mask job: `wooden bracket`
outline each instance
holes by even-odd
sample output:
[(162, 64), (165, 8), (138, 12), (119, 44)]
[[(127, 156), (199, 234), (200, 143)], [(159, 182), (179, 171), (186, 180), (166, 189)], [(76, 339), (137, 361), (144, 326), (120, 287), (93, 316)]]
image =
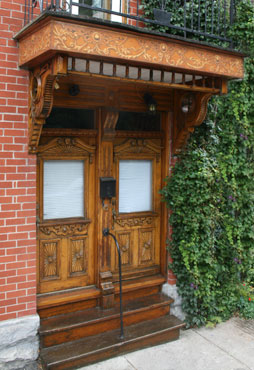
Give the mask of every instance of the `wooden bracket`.
[(49, 115), (52, 109), (54, 91), (58, 77), (62, 76), (67, 74), (67, 57), (63, 57), (58, 55), (42, 66), (34, 69), (30, 74), (30, 82), (29, 89), (30, 93), (29, 126), (29, 153), (36, 153), (38, 147), (43, 125), (46, 119)]
[(118, 119), (119, 115), (119, 111), (118, 111), (114, 109), (107, 109), (106, 112), (106, 116), (103, 125), (103, 140), (110, 141), (114, 139), (115, 135), (115, 129)]
[[(175, 109), (174, 130), (173, 155), (178, 154), (181, 150), (186, 144), (191, 133), (194, 132), (195, 127), (201, 125), (204, 120), (206, 116), (208, 102), (212, 95), (211, 93), (207, 93), (195, 92), (187, 93), (183, 91), (175, 91)], [(186, 110), (184, 110), (184, 102), (190, 100), (190, 105), (186, 107)]]

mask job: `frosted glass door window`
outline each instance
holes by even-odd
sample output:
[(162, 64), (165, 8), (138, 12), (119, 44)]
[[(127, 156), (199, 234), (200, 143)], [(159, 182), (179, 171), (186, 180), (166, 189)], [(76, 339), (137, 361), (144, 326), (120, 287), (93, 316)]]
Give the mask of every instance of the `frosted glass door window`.
[(77, 217), (84, 217), (84, 161), (64, 160), (48, 160), (44, 162), (44, 170), (43, 212), (43, 218), (46, 219), (64, 218)]
[(119, 213), (128, 213), (133, 212), (152, 211), (152, 161), (146, 160), (121, 160), (119, 163)]

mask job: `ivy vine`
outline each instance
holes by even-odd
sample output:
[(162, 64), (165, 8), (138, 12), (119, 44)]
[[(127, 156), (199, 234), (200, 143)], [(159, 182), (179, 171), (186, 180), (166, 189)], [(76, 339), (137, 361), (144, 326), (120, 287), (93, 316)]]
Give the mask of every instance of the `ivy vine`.
[(237, 40), (242, 51), (248, 52), (249, 57), (245, 59), (245, 76), (243, 80), (230, 82), (229, 92), (226, 96), (213, 98), (210, 103), (206, 122), (195, 130), (186, 149), (181, 153), (173, 170), (173, 175), (166, 179), (166, 185), (161, 192), (164, 199), (171, 211), (170, 222), (173, 231), (168, 246), (173, 261), (170, 266), (177, 278), (178, 291), (182, 298), (182, 306), (185, 313), (187, 325), (192, 326), (211, 325), (226, 319), (237, 313), (248, 318), (254, 318), (254, 147), (254, 9), (250, 0), (239, 0), (237, 6), (237, 20), (234, 26), (229, 30), (230, 36)]

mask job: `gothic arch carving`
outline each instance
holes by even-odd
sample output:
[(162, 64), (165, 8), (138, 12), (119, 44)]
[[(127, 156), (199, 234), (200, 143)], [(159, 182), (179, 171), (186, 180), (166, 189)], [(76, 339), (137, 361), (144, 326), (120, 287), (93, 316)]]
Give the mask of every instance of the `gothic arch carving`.
[(114, 159), (124, 154), (129, 154), (134, 153), (139, 154), (149, 154), (155, 156), (157, 161), (159, 161), (161, 153), (162, 148), (161, 146), (154, 143), (153, 141), (145, 139), (127, 139), (125, 142), (119, 145), (114, 146)]

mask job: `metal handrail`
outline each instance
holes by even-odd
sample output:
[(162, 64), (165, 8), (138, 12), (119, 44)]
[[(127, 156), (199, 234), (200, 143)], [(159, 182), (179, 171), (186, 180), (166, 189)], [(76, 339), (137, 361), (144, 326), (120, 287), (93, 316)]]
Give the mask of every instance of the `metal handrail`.
[(122, 281), (121, 264), (122, 266), (121, 259), (121, 253), (119, 245), (117, 240), (115, 236), (111, 233), (110, 233), (108, 228), (104, 228), (103, 231), (103, 236), (107, 236), (109, 235), (114, 239), (117, 249), (118, 253), (119, 267), (119, 284), (120, 290), (119, 294), (120, 302), (120, 339), (124, 339), (123, 319), (122, 298)]

